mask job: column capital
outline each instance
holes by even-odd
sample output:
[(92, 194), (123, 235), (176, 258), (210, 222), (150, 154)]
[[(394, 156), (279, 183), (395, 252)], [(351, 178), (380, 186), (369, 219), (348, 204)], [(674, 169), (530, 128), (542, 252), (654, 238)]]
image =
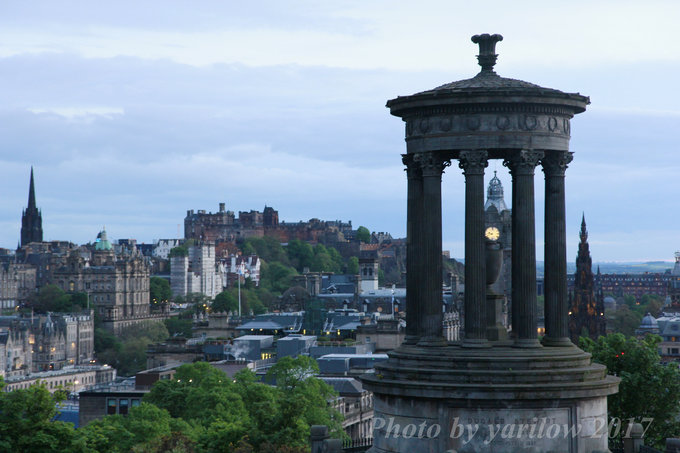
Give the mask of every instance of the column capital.
[(546, 152), (544, 156), (541, 160), (541, 165), (546, 176), (564, 176), (567, 166), (573, 159), (573, 153), (566, 151), (557, 151), (555, 152)]
[(441, 177), (446, 167), (450, 166), (450, 161), (444, 158), (438, 153), (430, 151), (431, 152), (419, 153), (414, 156), (414, 158), (420, 165), (423, 177), (434, 176)]
[(459, 168), (463, 169), (466, 176), (474, 174), (479, 175), (484, 175), (484, 169), (488, 166), (488, 162), (487, 158), (488, 154), (486, 150), (467, 150), (465, 151), (461, 151), (459, 155)]
[(511, 176), (522, 175), (532, 176), (534, 174), (534, 170), (545, 154), (543, 151), (531, 150), (519, 150), (510, 157), (505, 159), (503, 165), (510, 169)]
[(402, 162), (406, 167), (404, 170), (406, 171), (408, 179), (422, 179), (422, 169), (419, 161), (415, 158), (413, 154), (402, 154)]

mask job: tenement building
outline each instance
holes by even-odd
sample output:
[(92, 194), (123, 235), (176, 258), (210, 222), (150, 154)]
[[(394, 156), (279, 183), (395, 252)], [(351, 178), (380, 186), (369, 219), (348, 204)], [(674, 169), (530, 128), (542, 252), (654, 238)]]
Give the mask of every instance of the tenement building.
[[(483, 34), (471, 38), (479, 47), (478, 61), (482, 69), (475, 77), (388, 101), (387, 108), (405, 122), (406, 152), (402, 157), (407, 177), (407, 249), (406, 334), (403, 343), (375, 368), (375, 373), (362, 376), (363, 385), (374, 394), (373, 453), (467, 451), (471, 452), (548, 451), (591, 453), (608, 450), (607, 430), (596, 431), (595, 426), (607, 426), (607, 396), (617, 392), (619, 381), (570, 341), (566, 275), (565, 172), (573, 154), (569, 151), (570, 119), (586, 110), (590, 98), (499, 76), (494, 70), (497, 57), (494, 49), (503, 36)], [(460, 341), (447, 341), (443, 333), (442, 290), (442, 177), (445, 169), (455, 163), (463, 172), (465, 183), (465, 273), (464, 316)], [(501, 160), (512, 176), (511, 256), (512, 284), (511, 332), (498, 323), (498, 299), (490, 287), (497, 279), (502, 258), (497, 232), (486, 227), (484, 205), (484, 172), (490, 159)], [(538, 338), (534, 176), (537, 166), (543, 170), (545, 181), (545, 336)], [(536, 424), (543, 418), (551, 431), (560, 430), (560, 435), (538, 437), (521, 428), (514, 436), (492, 436), (491, 428), (506, 432), (516, 424)]]

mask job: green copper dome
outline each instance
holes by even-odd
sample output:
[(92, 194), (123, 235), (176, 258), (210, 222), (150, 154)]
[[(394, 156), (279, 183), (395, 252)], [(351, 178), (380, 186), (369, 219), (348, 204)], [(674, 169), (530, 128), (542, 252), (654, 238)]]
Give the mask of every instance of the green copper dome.
[(97, 236), (95, 243), (95, 251), (107, 251), (112, 250), (112, 246), (107, 237), (106, 229), (103, 229)]

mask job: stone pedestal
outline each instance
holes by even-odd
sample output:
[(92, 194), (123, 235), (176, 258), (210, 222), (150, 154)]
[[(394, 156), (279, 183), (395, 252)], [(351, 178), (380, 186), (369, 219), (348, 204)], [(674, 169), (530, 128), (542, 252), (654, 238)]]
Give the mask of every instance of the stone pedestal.
[(508, 341), (497, 343), (490, 349), (471, 349), (456, 345), (435, 349), (403, 346), (390, 354), (390, 360), (377, 368), (376, 375), (363, 378), (365, 386), (374, 392), (374, 445), (370, 453), (458, 452), (493, 453), (539, 452), (572, 453), (608, 451), (607, 396), (617, 391), (618, 379), (606, 375), (605, 366), (591, 363), (590, 355), (575, 347), (547, 347), (531, 349), (518, 349)]

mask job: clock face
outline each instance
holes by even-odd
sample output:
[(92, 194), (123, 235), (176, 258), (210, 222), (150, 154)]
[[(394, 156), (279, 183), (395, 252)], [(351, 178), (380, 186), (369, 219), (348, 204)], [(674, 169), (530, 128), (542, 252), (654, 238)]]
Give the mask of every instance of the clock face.
[(500, 233), (497, 227), (488, 227), (485, 231), (485, 237), (490, 240), (494, 241), (498, 239), (500, 237)]

